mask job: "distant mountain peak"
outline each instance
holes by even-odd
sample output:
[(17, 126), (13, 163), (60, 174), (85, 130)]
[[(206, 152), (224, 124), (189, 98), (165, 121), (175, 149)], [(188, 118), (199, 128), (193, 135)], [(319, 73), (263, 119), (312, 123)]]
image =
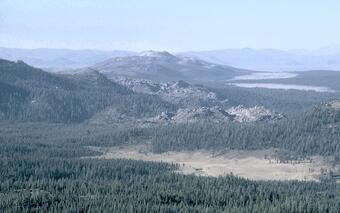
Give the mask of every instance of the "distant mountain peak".
[(149, 51), (144, 51), (138, 54), (138, 56), (154, 57), (175, 57), (175, 56), (166, 51), (161, 51), (147, 50)]

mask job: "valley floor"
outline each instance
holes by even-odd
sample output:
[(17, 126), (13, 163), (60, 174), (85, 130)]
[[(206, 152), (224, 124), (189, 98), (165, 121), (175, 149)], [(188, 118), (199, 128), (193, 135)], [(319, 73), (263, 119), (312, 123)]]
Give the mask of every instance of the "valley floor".
[(312, 157), (308, 160), (300, 161), (291, 161), (288, 163), (281, 163), (274, 158), (274, 150), (248, 151), (241, 151), (231, 150), (218, 153), (204, 150), (196, 151), (167, 152), (159, 154), (149, 152), (146, 146), (125, 146), (121, 147), (88, 147), (92, 150), (98, 151), (104, 154), (94, 157), (98, 159), (128, 159), (170, 163), (179, 164), (179, 172), (183, 174), (191, 174), (216, 177), (231, 174), (253, 180), (295, 180), (318, 181), (322, 170), (325, 171), (330, 169), (331, 165), (324, 158), (317, 156)]

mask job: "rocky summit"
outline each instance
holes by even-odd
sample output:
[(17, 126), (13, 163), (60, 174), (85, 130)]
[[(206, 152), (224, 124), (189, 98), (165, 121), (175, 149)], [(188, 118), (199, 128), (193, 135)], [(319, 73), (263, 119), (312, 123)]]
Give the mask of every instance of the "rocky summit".
[(208, 101), (212, 103), (217, 103), (217, 95), (213, 92), (203, 86), (197, 85), (193, 85), (181, 80), (162, 83), (155, 83), (150, 80), (140, 79), (134, 79), (120, 76), (112, 79), (113, 81), (129, 88), (135, 92), (148, 94), (160, 96), (162, 99), (172, 103), (178, 103), (186, 101), (186, 102), (195, 101)]
[(241, 106), (234, 107), (227, 109), (221, 107), (215, 106), (213, 107), (185, 108), (181, 108), (174, 112), (163, 112), (159, 115), (151, 118), (139, 120), (141, 124), (158, 124), (181, 123), (189, 123), (207, 120), (215, 122), (228, 122), (226, 121), (245, 123), (253, 122), (270, 121), (279, 120), (285, 117), (281, 114), (272, 112), (269, 110), (261, 106), (257, 106), (248, 108)]

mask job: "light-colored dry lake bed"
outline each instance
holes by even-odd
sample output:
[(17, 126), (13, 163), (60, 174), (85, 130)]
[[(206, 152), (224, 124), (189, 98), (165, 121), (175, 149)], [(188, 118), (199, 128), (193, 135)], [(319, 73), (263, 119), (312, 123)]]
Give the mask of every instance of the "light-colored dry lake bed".
[(216, 177), (231, 174), (253, 180), (295, 180), (318, 181), (322, 170), (327, 170), (331, 168), (331, 164), (323, 158), (319, 156), (314, 156), (307, 160), (299, 161), (292, 161), (288, 163), (279, 163), (273, 156), (274, 150), (247, 151), (231, 150), (218, 153), (204, 150), (194, 151), (167, 152), (163, 153), (154, 153), (147, 151), (146, 146), (125, 146), (121, 147), (88, 147), (91, 149), (102, 153), (102, 155), (96, 156), (91, 158), (104, 159), (128, 159), (179, 164), (179, 173), (186, 174), (191, 174)]

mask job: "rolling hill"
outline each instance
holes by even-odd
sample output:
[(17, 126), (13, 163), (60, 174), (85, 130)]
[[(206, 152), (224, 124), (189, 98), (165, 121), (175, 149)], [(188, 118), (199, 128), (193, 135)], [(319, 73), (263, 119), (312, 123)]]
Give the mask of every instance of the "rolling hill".
[(80, 73), (73, 75), (65, 75), (49, 73), (30, 66), (21, 61), (17, 62), (12, 62), (5, 60), (0, 60), (0, 85), (1, 89), (0, 96), (0, 116), (1, 120), (40, 121), (69, 123), (80, 122), (89, 118), (108, 107), (115, 107), (118, 113), (127, 113), (134, 116), (153, 115), (164, 110), (173, 109), (173, 106), (157, 97), (145, 94), (137, 94), (127, 88), (116, 83), (108, 79), (103, 75), (96, 71), (91, 71)]
[(249, 71), (235, 68), (233, 67), (219, 65), (188, 57), (177, 57), (167, 52), (147, 51), (134, 56), (113, 58), (97, 64), (90, 68), (97, 70), (110, 78), (117, 76), (146, 79), (156, 81), (163, 81), (184, 80), (193, 83), (208, 83), (225, 80), (240, 75), (249, 73)]

